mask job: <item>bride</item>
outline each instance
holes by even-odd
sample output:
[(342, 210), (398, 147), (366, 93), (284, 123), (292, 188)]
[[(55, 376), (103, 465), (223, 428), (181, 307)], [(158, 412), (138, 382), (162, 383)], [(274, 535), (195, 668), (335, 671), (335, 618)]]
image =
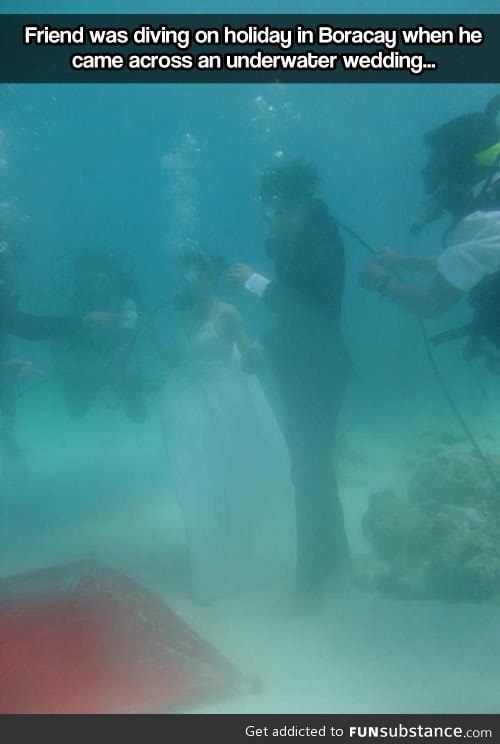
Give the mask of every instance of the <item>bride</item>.
[(287, 451), (279, 426), (257, 378), (242, 371), (242, 362), (251, 346), (241, 318), (235, 307), (218, 300), (217, 283), (225, 268), (223, 260), (191, 249), (180, 258), (185, 287), (175, 298), (175, 305), (181, 313), (181, 329), (179, 341), (174, 348), (164, 347), (172, 366), (163, 393), (164, 434), (169, 475), (179, 503), (190, 553), (193, 595), (199, 601), (209, 601), (215, 598), (254, 587), (279, 576), (293, 564), (295, 547), (293, 496)]

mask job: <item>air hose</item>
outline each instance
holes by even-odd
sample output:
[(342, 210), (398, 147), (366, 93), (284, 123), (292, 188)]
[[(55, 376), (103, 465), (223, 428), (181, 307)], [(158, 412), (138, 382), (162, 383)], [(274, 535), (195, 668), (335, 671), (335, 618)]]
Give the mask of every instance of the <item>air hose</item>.
[[(465, 435), (471, 445), (476, 456), (480, 461), (488, 475), (494, 485), (498, 495), (500, 496), (500, 481), (487, 458), (473, 434), (450, 393), (447, 385), (443, 377), (430, 344), (426, 327), (424, 321), (419, 317), (417, 321), (424, 343), (425, 352), (436, 380), (454, 415)], [(337, 225), (373, 255), (378, 256), (377, 250), (347, 225), (334, 218)], [(403, 282), (401, 278), (395, 270), (391, 269), (391, 273), (400, 281)]]

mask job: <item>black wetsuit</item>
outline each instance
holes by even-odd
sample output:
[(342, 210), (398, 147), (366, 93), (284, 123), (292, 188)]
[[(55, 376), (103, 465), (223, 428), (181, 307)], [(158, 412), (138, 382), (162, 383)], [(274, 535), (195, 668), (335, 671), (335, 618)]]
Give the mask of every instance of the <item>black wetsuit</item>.
[[(69, 337), (64, 335), (60, 342), (55, 345), (56, 364), (63, 391), (66, 408), (72, 418), (81, 418), (87, 413), (100, 393), (109, 408), (117, 408), (121, 405), (130, 419), (135, 422), (142, 422), (147, 415), (144, 391), (144, 382), (141, 376), (129, 369), (129, 359), (137, 333), (136, 328), (125, 328), (115, 325), (108, 327), (91, 327), (82, 325)], [(123, 302), (129, 298), (119, 298), (113, 303), (108, 303), (107, 311), (120, 313)], [(103, 392), (106, 387), (114, 391), (113, 397), (119, 399), (115, 402), (107, 402)], [(83, 315), (88, 314), (89, 310), (79, 307), (79, 312)]]
[(263, 299), (268, 308), (279, 316), (277, 326), (262, 340), (270, 355), (282, 398), (284, 431), (290, 455), (296, 502), (298, 550), (297, 565), (297, 587), (299, 591), (322, 590), (331, 573), (341, 575), (350, 569), (350, 559), (334, 464), (334, 444), (338, 414), (343, 400), (350, 367), (349, 358), (340, 330), (341, 307), (345, 276), (345, 259), (343, 246), (335, 223), (323, 202), (312, 199), (307, 205), (307, 216), (292, 239), (275, 238), (268, 241), (268, 252), (275, 260), (276, 279), (267, 286)]
[(79, 326), (78, 320), (67, 316), (37, 316), (20, 312), (16, 309), (0, 314), (0, 338), (4, 335), (10, 335), (30, 341), (37, 341), (66, 336), (75, 331)]

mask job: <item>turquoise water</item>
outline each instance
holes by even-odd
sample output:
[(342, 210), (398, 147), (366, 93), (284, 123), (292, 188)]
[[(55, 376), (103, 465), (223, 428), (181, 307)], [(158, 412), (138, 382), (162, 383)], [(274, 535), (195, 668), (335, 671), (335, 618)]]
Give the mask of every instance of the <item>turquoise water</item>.
[[(318, 165), (322, 179), (322, 193), (332, 212), (375, 246), (389, 245), (405, 252), (435, 253), (446, 223), (435, 224), (416, 239), (408, 234), (415, 206), (421, 196), (422, 134), (446, 119), (483, 108), (498, 85), (275, 86), (249, 85), (203, 86), (0, 85), (0, 218), (25, 251), (27, 260), (12, 273), (25, 312), (64, 313), (69, 254), (91, 247), (112, 248), (132, 267), (148, 311), (167, 301), (173, 291), (172, 246), (187, 239), (265, 273), (272, 270), (263, 250), (266, 228), (257, 198), (260, 173), (279, 159), (301, 157)], [(498, 712), (498, 604), (391, 599), (355, 589), (345, 598), (330, 597), (319, 615), (292, 621), (281, 616), (286, 587), (226, 598), (204, 608), (189, 600), (187, 545), (178, 508), (165, 471), (159, 393), (149, 394), (147, 422), (135, 424), (100, 400), (81, 422), (68, 419), (58, 386), (51, 376), (53, 362), (49, 345), (14, 340), (12, 350), (47, 373), (47, 382), (19, 399), (18, 433), (30, 471), (19, 487), (2, 489), (0, 576), (94, 555), (149, 586), (246, 672), (262, 677), (263, 692), (219, 704), (209, 710), (262, 712)], [(391, 487), (403, 497), (418, 463), (443, 435), (461, 435), (429, 367), (415, 319), (358, 288), (357, 272), (368, 256), (361, 246), (345, 235), (348, 268), (342, 328), (356, 368), (340, 421), (347, 445), (338, 458), (340, 489), (352, 551), (357, 555), (370, 550), (361, 526), (371, 493)], [(464, 363), (459, 344), (438, 350), (440, 366), (457, 403), (486, 452), (498, 452), (498, 379), (487, 373), (480, 362)], [(132, 0), (120, 3), (120, 12), (283, 12), (282, 2), (149, 2), (147, 6)], [(4, 2), (2, 12), (116, 12), (115, 2)], [(296, 2), (287, 4), (286, 12), (397, 12), (397, 2)], [(250, 298), (224, 285), (221, 296), (239, 307), (252, 338), (264, 333), (273, 319)], [(497, 2), (431, 2), (407, 3), (405, 12), (495, 12)], [(141, 336), (133, 351), (135, 366), (154, 381), (165, 372), (152, 346)], [(167, 307), (155, 316), (157, 327), (166, 339), (176, 333), (177, 319)], [(459, 324), (469, 315), (462, 305), (429, 328), (436, 332)], [(460, 441), (449, 452), (468, 450)]]

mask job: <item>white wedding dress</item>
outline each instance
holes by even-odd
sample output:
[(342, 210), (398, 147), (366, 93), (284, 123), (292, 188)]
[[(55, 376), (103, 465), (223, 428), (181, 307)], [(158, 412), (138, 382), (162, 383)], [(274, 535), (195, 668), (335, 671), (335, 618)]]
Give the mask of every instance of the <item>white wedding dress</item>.
[(177, 498), (185, 527), (191, 562), (193, 593), (200, 600), (208, 600), (254, 587), (289, 574), (295, 559), (295, 524), (292, 486), (289, 471), (289, 459), (282, 433), (258, 379), (241, 371), (238, 350), (217, 333), (214, 322), (210, 321), (190, 340), (183, 333), (179, 342), (180, 362), (172, 371), (165, 385), (163, 401), (164, 431), (169, 477)]

